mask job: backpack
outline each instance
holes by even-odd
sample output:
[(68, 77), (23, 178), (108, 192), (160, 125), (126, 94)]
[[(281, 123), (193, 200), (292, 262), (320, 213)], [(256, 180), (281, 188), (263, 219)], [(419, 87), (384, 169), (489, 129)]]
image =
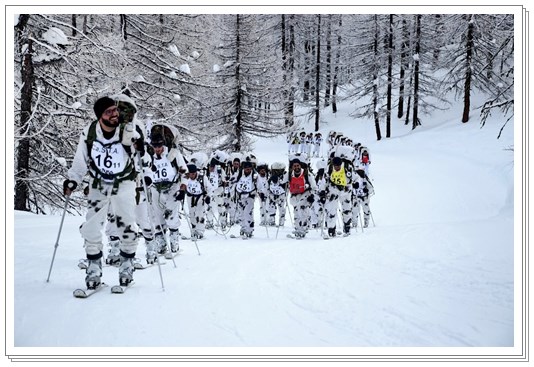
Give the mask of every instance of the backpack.
[(173, 148), (178, 148), (177, 139), (177, 138), (169, 126), (164, 125), (160, 124), (155, 124), (157, 125), (153, 125), (150, 131), (151, 137), (155, 134), (160, 134), (164, 137), (165, 141), (165, 145), (169, 150)]

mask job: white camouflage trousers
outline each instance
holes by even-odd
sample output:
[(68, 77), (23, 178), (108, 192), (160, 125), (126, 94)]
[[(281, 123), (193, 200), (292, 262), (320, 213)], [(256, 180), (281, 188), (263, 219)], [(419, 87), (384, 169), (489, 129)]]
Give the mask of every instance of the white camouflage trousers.
[(276, 195), (270, 192), (268, 202), (268, 216), (267, 223), (270, 225), (276, 225), (276, 215), (278, 211), (278, 225), (283, 226), (285, 222), (286, 202), (286, 195), (284, 194), (280, 195)]
[(255, 195), (253, 194), (243, 193), (241, 194), (237, 194), (238, 212), (240, 216), (239, 220), (241, 228), (241, 232), (245, 234), (252, 234), (254, 230), (254, 217), (253, 213), (254, 209)]
[(308, 198), (311, 194), (310, 190), (300, 194), (292, 194), (290, 198), (290, 204), (292, 205), (294, 214), (294, 225), (295, 231), (301, 234), (305, 234), (309, 228), (310, 208), (310, 203), (308, 202)]
[(126, 254), (135, 254), (137, 247), (137, 227), (135, 215), (135, 181), (121, 181), (115, 192), (113, 192), (113, 184), (102, 183), (102, 188), (93, 189), (91, 185), (89, 191), (87, 198), (89, 207), (86, 216), (86, 220), (80, 227), (80, 232), (84, 240), (84, 245), (87, 255), (94, 256), (102, 252), (103, 248), (102, 236), (102, 232), (109, 210), (115, 219), (116, 231), (117, 235), (120, 239), (120, 250)]
[(156, 233), (164, 233), (166, 229), (173, 230), (178, 230), (181, 223), (179, 213), (180, 207), (180, 203), (177, 197), (179, 190), (179, 185), (175, 184), (167, 191), (159, 191), (153, 186), (149, 188), (151, 195), (151, 214)]
[(343, 191), (338, 189), (334, 187), (330, 187), (327, 194), (327, 200), (324, 208), (326, 215), (326, 224), (327, 228), (331, 229), (335, 229), (336, 225), (338, 205), (339, 201), (341, 203), (343, 227), (350, 226), (352, 217), (352, 212), (351, 191)]
[(191, 235), (197, 235), (203, 236), (205, 231), (205, 215), (206, 217), (205, 209), (205, 196), (193, 196), (187, 195), (186, 198), (187, 203), (189, 212), (189, 217), (191, 228)]

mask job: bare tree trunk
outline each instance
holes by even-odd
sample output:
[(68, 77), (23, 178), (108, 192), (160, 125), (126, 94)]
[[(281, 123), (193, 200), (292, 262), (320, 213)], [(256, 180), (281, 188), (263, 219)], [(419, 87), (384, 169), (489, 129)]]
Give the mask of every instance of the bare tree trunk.
[(316, 48), (317, 52), (316, 57), (316, 74), (315, 97), (315, 131), (319, 131), (320, 111), (320, 95), (319, 91), (320, 83), (320, 64), (321, 60), (320, 55), (321, 55), (320, 50), (321, 28), (321, 14), (318, 14), (317, 17), (318, 21), (317, 30), (317, 44)]
[[(335, 63), (333, 79), (332, 96), (332, 112), (335, 114), (337, 111), (337, 91), (338, 81), (339, 65), (341, 46), (342, 40), (341, 35), (342, 34), (338, 33), (337, 42), (336, 54), (335, 59)], [(340, 13), (339, 18), (339, 33), (342, 28), (342, 16)]]
[(84, 34), (87, 34), (87, 21), (88, 15), (83, 15), (83, 19), (82, 30)]
[(235, 117), (235, 135), (234, 152), (240, 152), (242, 147), (243, 133), (242, 119), (241, 110), (241, 105), (247, 102), (243, 101), (243, 97), (240, 80), (241, 76), (240, 75), (240, 15), (236, 13), (236, 68), (235, 72), (236, 84), (236, 94)]
[(416, 25), (415, 48), (415, 53), (416, 57), (414, 59), (414, 77), (413, 100), (413, 106), (412, 129), (414, 129), (419, 125), (420, 125), (418, 115), (419, 88), (419, 83), (420, 51), (421, 29), (421, 15), (416, 15)]
[[(379, 102), (378, 79), (377, 71), (375, 71), (373, 77), (374, 82), (373, 83), (373, 108), (374, 108), (373, 112), (375, 125), (375, 129), (377, 137), (377, 140), (381, 140), (382, 137), (381, 134), (379, 116), (379, 111), (378, 113), (379, 105), (378, 107)], [(374, 16), (375, 25), (374, 46), (374, 59), (378, 61), (379, 45), (379, 35), (378, 18), (376, 14)]]
[(387, 100), (386, 123), (386, 136), (387, 138), (391, 137), (391, 121), (392, 99), (392, 75), (393, 53), (393, 19), (394, 15), (390, 13), (389, 20), (388, 48), (388, 56), (387, 93)]
[[(403, 40), (401, 44), (400, 60), (399, 83), (399, 91), (398, 110), (397, 117), (400, 118), (403, 116), (404, 112), (405, 85), (405, 76), (406, 68), (409, 64), (407, 62), (407, 55), (409, 39), (409, 35), (407, 23), (406, 19), (403, 16), (402, 25), (403, 23), (402, 32), (403, 36)], [(407, 111), (410, 110), (408, 106)]]
[(123, 40), (126, 40), (127, 38), (127, 16), (124, 14), (120, 14), (120, 25), (121, 33)]
[(294, 125), (294, 115), (295, 93), (294, 71), (295, 49), (295, 42), (294, 19), (294, 15), (290, 15), (289, 20), (290, 20), (289, 29), (288, 63), (289, 85), (288, 107), (286, 116), (289, 122), (290, 127)]
[[(34, 72), (32, 56), (33, 48), (33, 42), (25, 36), (27, 23), (30, 17), (29, 15), (21, 15), (16, 30), (18, 41), (19, 53), (22, 57), (21, 74), (23, 85), (21, 92), (21, 106), (19, 127), (19, 131), (24, 132), (28, 130), (28, 126), (32, 112), (33, 89), (34, 81)], [(15, 187), (14, 210), (29, 211), (29, 188), (28, 184), (30, 155), (30, 139), (23, 136), (18, 142), (16, 150), (17, 163), (15, 175)], [(23, 52), (23, 45), (27, 48)]]
[(331, 31), (332, 15), (329, 13), (327, 21), (327, 28), (326, 43), (327, 41), (326, 50), (326, 75), (325, 88), (324, 107), (328, 107), (330, 105), (332, 77), (331, 72), (332, 68), (331, 61), (331, 36), (332, 32)]
[(76, 29), (77, 27), (77, 16), (76, 14), (72, 14), (71, 19), (71, 23), (73, 28), (72, 31), (72, 37), (75, 37), (77, 33)]
[(472, 65), (473, 43), (473, 39), (474, 25), (472, 21), (473, 15), (471, 15), (469, 20), (468, 27), (468, 31), (466, 39), (466, 58), (465, 73), (464, 96), (464, 105), (462, 117), (462, 122), (464, 123), (469, 121), (470, 103), (470, 97), (472, 74)]

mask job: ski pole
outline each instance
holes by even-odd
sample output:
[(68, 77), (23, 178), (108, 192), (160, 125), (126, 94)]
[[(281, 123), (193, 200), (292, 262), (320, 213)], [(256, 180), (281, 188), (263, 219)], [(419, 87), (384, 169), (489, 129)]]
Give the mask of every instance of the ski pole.
[(293, 228), (294, 227), (294, 223), (293, 219), (289, 205), (287, 205), (287, 204), (289, 200), (289, 198), (287, 194), (286, 196), (286, 205), (287, 213), (289, 214), (290, 220), (292, 224)]
[(376, 227), (374, 219), (372, 214), (372, 210), (371, 212), (369, 205), (368, 207), (369, 213), (373, 223), (373, 227)]
[(66, 194), (65, 199), (65, 204), (60, 224), (59, 230), (54, 248), (53, 256), (48, 274), (47, 280), (45, 281), (49, 282), (50, 277), (54, 261), (56, 254), (57, 249), (59, 245), (59, 241), (62, 230), (63, 225), (65, 216), (70, 198), (70, 196)]

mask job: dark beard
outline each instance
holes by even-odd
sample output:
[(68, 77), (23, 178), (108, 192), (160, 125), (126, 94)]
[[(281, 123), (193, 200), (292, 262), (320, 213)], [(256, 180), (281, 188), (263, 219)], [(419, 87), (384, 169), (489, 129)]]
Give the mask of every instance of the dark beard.
[(111, 122), (110, 120), (105, 120), (107, 119), (102, 118), (102, 122), (105, 126), (114, 128), (118, 126), (119, 124), (118, 120), (116, 124)]

